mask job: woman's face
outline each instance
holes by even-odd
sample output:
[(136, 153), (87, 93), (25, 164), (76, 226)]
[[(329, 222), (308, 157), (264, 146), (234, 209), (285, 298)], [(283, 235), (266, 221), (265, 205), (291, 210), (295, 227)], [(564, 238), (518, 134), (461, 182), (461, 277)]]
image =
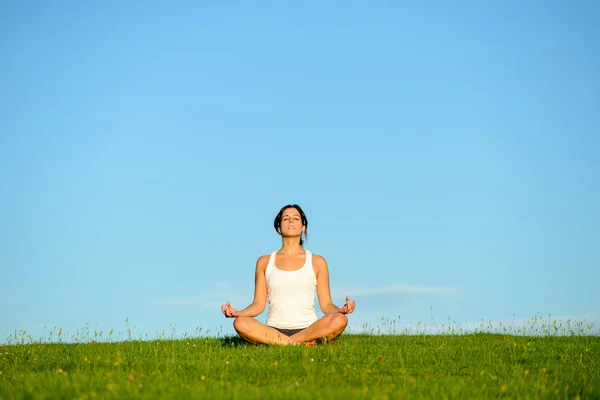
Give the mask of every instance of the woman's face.
[(302, 220), (301, 216), (299, 212), (296, 208), (288, 208), (283, 212), (281, 220), (280, 233), (284, 236), (300, 236), (303, 231), (304, 233), (305, 228), (302, 224)]

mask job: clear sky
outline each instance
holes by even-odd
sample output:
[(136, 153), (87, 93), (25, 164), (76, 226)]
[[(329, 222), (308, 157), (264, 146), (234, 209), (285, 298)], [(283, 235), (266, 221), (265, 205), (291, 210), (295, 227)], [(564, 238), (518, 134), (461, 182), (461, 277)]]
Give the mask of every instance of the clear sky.
[(536, 315), (600, 322), (600, 9), (598, 1), (458, 1), (280, 2), (4, 1), (0, 6), (0, 339), (21, 328), (38, 337), (53, 327), (124, 331), (126, 317), (135, 335), (156, 335), (162, 331), (193, 334), (198, 327), (230, 333), (233, 329), (218, 307), (229, 299), (238, 309), (251, 303), (256, 258), (280, 248), (280, 239), (271, 224), (281, 205), (299, 203), (309, 218), (307, 249), (328, 259), (334, 302), (341, 306), (346, 293), (358, 301), (350, 325), (377, 324), (382, 316), (408, 323), (502, 321), (529, 319)]

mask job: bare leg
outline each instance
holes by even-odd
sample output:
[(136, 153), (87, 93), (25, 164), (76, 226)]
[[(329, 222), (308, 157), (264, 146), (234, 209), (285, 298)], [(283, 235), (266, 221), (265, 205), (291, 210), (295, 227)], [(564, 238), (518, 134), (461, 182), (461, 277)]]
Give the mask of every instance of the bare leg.
[(335, 314), (329, 314), (324, 316), (303, 330), (291, 336), (290, 339), (300, 342), (307, 342), (322, 338), (326, 338), (330, 342), (334, 340), (341, 335), (347, 325), (348, 321), (347, 317), (343, 314), (337, 313)]
[(264, 324), (251, 317), (237, 317), (234, 322), (233, 325), (239, 336), (250, 343), (259, 344), (295, 345), (300, 345), (302, 342), (295, 340)]

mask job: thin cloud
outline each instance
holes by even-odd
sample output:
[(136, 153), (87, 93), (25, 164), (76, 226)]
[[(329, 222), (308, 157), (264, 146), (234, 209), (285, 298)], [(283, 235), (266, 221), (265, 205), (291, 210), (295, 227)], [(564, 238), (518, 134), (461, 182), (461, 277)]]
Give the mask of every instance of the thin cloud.
[(12, 294), (7, 291), (3, 290), (0, 290), (0, 301), (12, 301), (16, 298)]
[(158, 301), (156, 303), (163, 306), (172, 307), (200, 307), (203, 305), (202, 304), (199, 300), (190, 298), (186, 298), (184, 299), (169, 299)]
[(183, 308), (187, 307), (191, 308), (210, 309), (220, 309), (221, 304), (214, 300), (209, 300), (190, 298), (185, 298), (183, 299), (170, 299), (155, 301), (155, 304), (165, 307), (178, 307)]
[[(228, 301), (235, 307), (240, 309), (251, 303), (253, 299), (253, 294), (248, 289), (242, 290), (230, 287), (225, 284), (216, 284), (217, 290), (207, 291), (198, 296), (193, 296), (181, 298), (170, 298), (155, 301), (155, 304), (165, 307), (185, 307), (205, 309), (218, 309), (221, 305)], [(461, 292), (457, 289), (449, 287), (420, 286), (401, 284), (377, 287), (361, 287), (357, 285), (341, 285), (332, 295), (336, 298), (342, 298), (345, 296), (355, 297), (389, 295), (403, 295), (408, 296), (431, 295), (455, 295)]]
[(391, 285), (378, 287), (370, 287), (348, 286), (342, 289), (345, 295), (359, 297), (357, 296), (378, 295), (429, 295), (433, 294), (444, 295), (456, 295), (460, 293), (458, 289), (450, 287), (428, 286), (422, 286), (402, 284)]
[(172, 298), (157, 300), (154, 303), (160, 306), (169, 307), (212, 309), (220, 310), (221, 305), (230, 301), (235, 308), (242, 309), (252, 302), (253, 298), (252, 293), (247, 290), (242, 290), (231, 288), (227, 284), (219, 283), (216, 286), (217, 290), (206, 291), (197, 296), (192, 296), (181, 298)]

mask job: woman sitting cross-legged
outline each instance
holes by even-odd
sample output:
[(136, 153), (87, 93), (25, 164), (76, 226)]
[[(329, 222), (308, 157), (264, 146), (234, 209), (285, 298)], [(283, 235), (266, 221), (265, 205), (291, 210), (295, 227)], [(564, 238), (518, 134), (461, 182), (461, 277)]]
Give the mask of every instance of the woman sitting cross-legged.
[[(346, 303), (340, 308), (332, 303), (330, 291), (328, 266), (325, 259), (304, 249), (302, 235), (306, 237), (308, 221), (301, 207), (297, 205), (285, 205), (274, 219), (274, 227), (282, 237), (282, 249), (258, 258), (256, 266), (254, 302), (239, 312), (228, 302), (220, 307), (223, 313), (227, 318), (235, 318), (234, 327), (240, 337), (249, 342), (261, 344), (297, 345), (302, 344), (313, 345), (318, 342), (326, 341), (331, 342), (341, 335), (349, 322), (346, 314), (353, 313), (355, 306), (355, 302), (346, 297)], [(264, 311), (268, 297), (269, 309), (266, 325), (253, 318)], [(314, 305), (315, 289), (317, 293), (319, 304), (324, 316), (319, 319), (316, 314)]]

